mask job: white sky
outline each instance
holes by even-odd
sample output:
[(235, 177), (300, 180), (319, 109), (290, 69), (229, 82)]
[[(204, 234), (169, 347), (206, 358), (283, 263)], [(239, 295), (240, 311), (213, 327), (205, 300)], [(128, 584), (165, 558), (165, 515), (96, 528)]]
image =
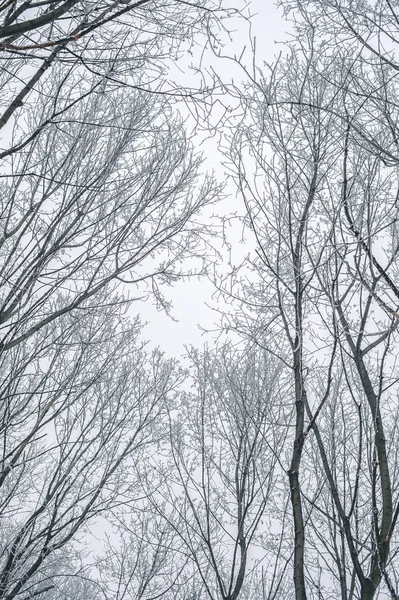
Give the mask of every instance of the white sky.
[[(180, 357), (184, 353), (184, 345), (192, 345), (202, 347), (205, 342), (211, 344), (215, 335), (204, 335), (198, 325), (208, 330), (215, 330), (219, 320), (218, 314), (210, 309), (207, 305), (217, 306), (216, 300), (212, 296), (216, 289), (207, 279), (194, 278), (188, 281), (181, 281), (166, 290), (167, 296), (173, 303), (172, 315), (179, 321), (174, 321), (164, 313), (158, 311), (149, 303), (135, 304), (133, 308), (141, 314), (142, 320), (148, 322), (143, 334), (144, 339), (149, 340), (151, 345), (158, 346), (170, 356)], [(262, 66), (264, 62), (271, 63), (280, 50), (277, 42), (286, 39), (289, 25), (283, 18), (280, 10), (269, 0), (251, 0), (250, 5), (251, 14), (257, 14), (252, 19), (252, 36), (256, 38), (257, 65)], [(214, 213), (221, 215), (238, 212), (243, 213), (240, 199), (236, 197), (234, 188), (232, 185), (228, 199), (212, 208), (208, 218)], [(239, 24), (240, 28), (234, 34), (234, 44), (223, 52), (240, 55), (245, 45), (249, 49), (248, 23), (244, 21)], [(233, 77), (236, 84), (244, 78), (231, 61), (225, 59), (214, 62), (215, 71), (222, 73), (226, 81)], [(215, 168), (221, 179), (224, 175), (222, 166), (218, 165), (219, 157), (215, 139), (206, 142), (206, 152), (211, 168)], [(240, 238), (241, 228), (238, 226), (236, 231), (231, 232), (237, 242)], [(243, 257), (249, 250), (244, 245), (240, 248)]]

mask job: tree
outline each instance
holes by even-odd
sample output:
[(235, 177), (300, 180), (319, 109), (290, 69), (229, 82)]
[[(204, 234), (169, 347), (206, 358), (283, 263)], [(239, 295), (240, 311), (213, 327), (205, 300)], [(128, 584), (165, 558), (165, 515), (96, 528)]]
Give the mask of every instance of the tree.
[[(181, 401), (170, 408), (170, 456), (159, 465), (160, 483), (152, 482), (153, 502), (166, 521), (173, 526), (182, 541), (182, 549), (188, 557), (197, 575), (197, 593), (199, 589), (211, 599), (235, 600), (240, 597), (249, 598), (255, 571), (268, 559), (279, 564), (280, 556), (274, 557), (268, 548), (264, 547), (261, 530), (269, 517), (267, 513), (274, 487), (280, 484), (278, 449), (284, 442), (285, 432), (274, 429), (274, 423), (284, 416), (284, 411), (275, 398), (279, 371), (270, 356), (249, 347), (245, 351), (236, 351), (231, 347), (218, 348), (217, 354), (207, 351), (201, 354), (194, 351), (190, 354), (193, 391), (181, 395)], [(278, 588), (278, 576), (270, 584)]]
[[(204, 177), (202, 185), (196, 180), (200, 161), (193, 153), (180, 119), (168, 99), (174, 92), (165, 89), (167, 69), (179, 55), (178, 45), (198, 32), (218, 6), (172, 2), (166, 7), (146, 1), (133, 3), (39, 3), (5, 3), (3, 36), (32, 34), (37, 43), (60, 35), (68, 40), (57, 45), (50, 55), (10, 50), (2, 71), (3, 102), (6, 107), (1, 121), (7, 145), (2, 153), (2, 216), (4, 227), (1, 253), (4, 265), (1, 274), (5, 289), (0, 318), (4, 334), (2, 342), (5, 349), (22, 341), (50, 320), (91, 301), (97, 292), (126, 280), (136, 287), (146, 281), (160, 300), (158, 282), (173, 279), (174, 266), (195, 253), (198, 232), (188, 222), (207, 203), (215, 199), (215, 188), (210, 178)], [(86, 32), (91, 34), (89, 42), (70, 34), (74, 27)], [(124, 14), (128, 20), (119, 26), (115, 19)], [(26, 19), (30, 11), (35, 8), (39, 15)], [(156, 263), (160, 248), (165, 250), (164, 256)], [(144, 261), (152, 266), (145, 271)], [(167, 48), (172, 58), (165, 57)]]
[[(230, 159), (246, 209), (245, 221), (256, 242), (256, 255), (252, 262), (253, 278), (249, 285), (240, 282), (241, 309), (228, 324), (278, 355), (292, 375), (295, 432), (289, 473), (295, 542), (293, 566), (296, 598), (307, 598), (314, 588), (322, 597), (332, 589), (343, 598), (373, 598), (383, 586), (392, 597), (397, 598), (397, 576), (390, 551), (398, 516), (398, 495), (393, 480), (398, 466), (394, 439), (397, 423), (394, 400), (398, 381), (395, 373), (397, 325), (397, 187), (395, 145), (397, 114), (397, 79), (394, 58), (383, 48), (382, 37), (388, 35), (395, 18), (394, 8), (386, 13), (376, 8), (390, 3), (332, 3), (297, 3), (298, 37), (266, 75), (258, 72), (240, 97), (246, 116), (232, 138)], [(334, 558), (326, 570), (326, 550)], [(294, 3), (281, 3), (290, 8)]]
[(195, 154), (174, 100), (192, 98), (206, 102), (208, 90), (177, 89), (167, 71), (191, 44), (202, 43), (218, 12), (218, 4), (144, 1), (136, 2), (1, 2), (2, 96), (1, 211), (0, 408), (1, 457), (0, 462), (0, 598), (67, 597), (73, 588), (77, 595), (98, 589), (84, 580), (76, 546), (96, 518), (132, 498), (133, 464), (161, 435), (160, 426), (167, 396), (173, 393), (179, 377), (173, 362), (165, 360), (159, 352), (146, 352), (139, 341), (140, 323), (131, 313), (134, 301), (150, 297), (162, 308), (169, 308), (161, 288), (188, 272), (181, 265), (186, 258), (197, 258), (194, 268), (200, 270), (206, 250), (200, 225), (194, 219), (205, 205), (215, 200), (220, 192), (211, 177), (201, 174), (201, 157)]
[(155, 442), (159, 434), (157, 420), (164, 409), (164, 400), (176, 384), (172, 366), (155, 353), (152, 357), (132, 344), (137, 333), (128, 328), (117, 333), (118, 322), (108, 314), (108, 324), (86, 312), (79, 320), (79, 330), (71, 318), (62, 320), (62, 334), (54, 327), (48, 326), (39, 346), (36, 338), (36, 349), (15, 349), (7, 355), (12, 364), (7, 380), (3, 381), (1, 501), (2, 529), (0, 589), (2, 598), (24, 597), (29, 593), (39, 594), (51, 582), (50, 589), (55, 587), (57, 567), (61, 580), (68, 575), (60, 566), (56, 555), (89, 523), (131, 495), (131, 482), (128, 476), (131, 460), (139, 460), (148, 445)]
[[(98, 560), (97, 567), (104, 597), (119, 600), (150, 600), (186, 597), (191, 583), (188, 566), (189, 559), (183, 549), (177, 531), (151, 506), (144, 493), (141, 501), (136, 501), (113, 511), (109, 518), (113, 521), (113, 537), (107, 541), (106, 550)], [(138, 470), (142, 471), (142, 464)]]
[[(282, 0), (280, 4), (293, 19), (296, 34), (271, 68), (246, 70), (243, 88), (225, 86), (243, 113), (225, 114), (228, 163), (244, 203), (244, 232), (256, 250), (231, 276), (227, 292), (234, 308), (224, 322), (244, 339), (203, 353), (191, 349), (189, 375), (157, 351), (149, 352), (140, 341), (141, 327), (133, 312), (139, 299), (150, 299), (168, 311), (164, 287), (206, 264), (211, 225), (201, 226), (197, 215), (220, 195), (220, 187), (205, 173), (186, 130), (193, 117), (208, 116), (214, 98), (192, 65), (192, 87), (181, 87), (174, 64), (220, 35), (220, 3), (207, 0), (189, 4), (181, 0), (18, 2), (1, 2), (2, 102), (1, 198), (0, 415), (0, 595), (2, 599), (93, 597), (152, 600), (159, 598), (227, 600), (267, 598), (370, 600), (381, 594), (399, 598), (397, 527), (399, 507), (396, 397), (399, 385), (396, 369), (399, 304), (398, 269), (398, 167), (397, 6), (391, 1)], [(96, 562), (83, 554), (91, 525), (108, 522), (113, 527), (109, 543)], [(292, 522), (288, 537), (288, 500)]]

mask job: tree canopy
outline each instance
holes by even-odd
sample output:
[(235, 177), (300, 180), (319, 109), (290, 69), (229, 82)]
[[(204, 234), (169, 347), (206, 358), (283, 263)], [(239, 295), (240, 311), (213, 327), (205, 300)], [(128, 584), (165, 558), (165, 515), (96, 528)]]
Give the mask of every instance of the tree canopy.
[[(262, 56), (252, 32), (257, 2), (112, 0), (5, 0), (0, 3), (0, 166), (0, 600), (95, 600), (307, 600), (399, 598), (398, 528), (399, 504), (398, 385), (399, 265), (398, 190), (399, 132), (398, 75), (399, 6), (396, 0), (279, 0), (278, 9), (291, 30), (273, 62)], [(169, 286), (194, 277), (211, 282), (218, 301), (215, 330), (201, 349), (187, 345), (186, 355), (171, 357), (145, 342), (144, 302), (170, 314)], [(238, 236), (243, 250), (239, 267), (234, 258)], [(200, 149), (212, 148), (217, 164)]]

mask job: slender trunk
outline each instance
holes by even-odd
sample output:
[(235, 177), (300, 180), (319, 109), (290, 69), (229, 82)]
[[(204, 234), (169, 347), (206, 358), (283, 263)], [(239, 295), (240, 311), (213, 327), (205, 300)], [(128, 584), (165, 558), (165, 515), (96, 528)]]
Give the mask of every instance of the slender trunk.
[(293, 347), (293, 359), (295, 390), (295, 408), (296, 412), (295, 435), (290, 468), (288, 472), (290, 487), (292, 509), (293, 513), (295, 537), (294, 560), (294, 574), (295, 596), (296, 600), (307, 600), (304, 570), (305, 528), (303, 516), (302, 500), (300, 488), (299, 473), (305, 436), (304, 435), (304, 426), (306, 395), (303, 373), (302, 337), (303, 319), (303, 285), (301, 257), (304, 231), (309, 209), (314, 196), (315, 174), (314, 176), (310, 192), (302, 217), (293, 255), (294, 272), (296, 284), (295, 313), (295, 335)]
[(295, 537), (294, 560), (294, 574), (295, 596), (296, 600), (306, 600), (306, 593), (304, 573), (304, 546), (305, 542), (304, 529), (304, 524), (298, 472), (296, 469), (299, 464), (303, 444), (303, 440), (295, 440), (294, 449), (289, 476), (289, 480), (291, 492), (291, 501), (294, 519)]
[(290, 487), (292, 509), (293, 513), (295, 537), (294, 560), (294, 574), (295, 596), (296, 600), (306, 600), (306, 591), (304, 569), (305, 533), (299, 477), (299, 471), (304, 441), (304, 413), (305, 409), (304, 396), (305, 393), (301, 368), (301, 356), (299, 342), (294, 354), (295, 392), (296, 422), (296, 431), (290, 468), (288, 472)]
[(380, 498), (382, 502), (381, 521), (376, 524), (375, 530), (376, 545), (371, 563), (370, 575), (361, 582), (361, 600), (368, 600), (373, 598), (379, 586), (389, 556), (391, 532), (393, 521), (393, 507), (392, 490), (385, 436), (379, 402), (380, 398), (375, 392), (371, 381), (361, 352), (354, 342), (350, 334), (350, 328), (341, 306), (338, 302), (336, 308), (341, 322), (343, 326), (348, 344), (353, 353), (353, 357), (368, 404), (373, 417), (375, 449), (377, 453), (380, 482)]
[[(308, 195), (299, 222), (298, 234), (292, 247), (293, 268), (295, 281), (295, 334), (292, 346), (295, 387), (295, 407), (296, 411), (295, 436), (290, 467), (288, 472), (295, 533), (294, 564), (294, 574), (295, 600), (307, 600), (304, 570), (305, 536), (305, 527), (303, 515), (302, 500), (300, 488), (299, 473), (305, 436), (304, 429), (306, 394), (303, 372), (303, 314), (304, 282), (302, 270), (302, 253), (309, 212), (315, 197), (318, 175), (318, 156), (314, 155), (314, 169)], [(294, 211), (290, 215), (290, 232), (293, 226), (291, 221)], [(288, 199), (291, 205), (291, 198)]]
[(392, 491), (385, 437), (379, 403), (379, 399), (375, 393), (362, 357), (357, 354), (354, 357), (356, 366), (361, 380), (364, 392), (368, 401), (374, 422), (375, 440), (375, 446), (377, 451), (379, 472), (381, 484), (382, 510), (382, 516), (380, 528), (380, 539), (376, 541), (379, 545), (379, 559), (376, 563), (381, 562), (385, 565), (388, 557), (389, 547), (388, 535), (392, 524), (393, 512)]

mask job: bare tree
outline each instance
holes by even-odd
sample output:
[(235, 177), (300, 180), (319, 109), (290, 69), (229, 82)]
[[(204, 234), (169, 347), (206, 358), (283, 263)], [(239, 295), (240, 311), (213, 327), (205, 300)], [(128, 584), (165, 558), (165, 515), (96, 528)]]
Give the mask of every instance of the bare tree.
[[(348, 32), (333, 16), (346, 14), (345, 3), (299, 3), (298, 38), (266, 75), (246, 73), (251, 81), (241, 101), (248, 117), (234, 135), (230, 152), (234, 173), (246, 207), (245, 221), (254, 236), (257, 247), (251, 284), (240, 283), (241, 312), (230, 317), (229, 325), (276, 354), (292, 372), (292, 400), (295, 411), (295, 429), (289, 473), (295, 537), (293, 566), (296, 598), (329, 597), (331, 588), (343, 598), (373, 598), (380, 588), (397, 598), (397, 572), (389, 554), (398, 514), (398, 497), (393, 475), (397, 470), (397, 452), (393, 441), (397, 425), (395, 406), (397, 379), (395, 374), (397, 323), (397, 177), (393, 142), (396, 119), (396, 77), (394, 66), (378, 57), (348, 24)], [(349, 12), (356, 9), (370, 28), (369, 14), (363, 5), (351, 2)]]
[(20, 348), (11, 351), (9, 358), (13, 363), (3, 389), (2, 432), (1, 513), (3, 527), (0, 588), (2, 598), (24, 597), (31, 589), (38, 595), (42, 581), (48, 581), (47, 559), (71, 541), (78, 532), (97, 516), (131, 496), (128, 475), (133, 454), (137, 461), (148, 444), (155, 441), (159, 433), (156, 423), (164, 407), (164, 399), (176, 384), (173, 367), (156, 354), (151, 357), (138, 348), (133, 348), (134, 330), (117, 331), (119, 323), (106, 314), (107, 322), (84, 313), (78, 324), (63, 319), (64, 332), (61, 336), (56, 327), (49, 326), (42, 340), (42, 347), (36, 346), (36, 355), (29, 353), (25, 361)]
[[(246, 108), (250, 117), (233, 139), (231, 155), (239, 187), (245, 201), (247, 224), (254, 234), (257, 246), (253, 267), (259, 276), (259, 283), (252, 284), (243, 291), (243, 310), (247, 313), (245, 329), (240, 315), (235, 316), (229, 326), (251, 334), (253, 339), (280, 357), (292, 374), (292, 391), (289, 396), (295, 409), (291, 459), (288, 470), (295, 537), (293, 562), (296, 598), (306, 598), (305, 535), (306, 523), (300, 479), (300, 473), (305, 441), (309, 428), (306, 418), (306, 406), (309, 400), (308, 375), (312, 352), (307, 349), (312, 301), (308, 299), (307, 290), (312, 287), (316, 271), (305, 250), (318, 225), (313, 217), (318, 199), (318, 191), (326, 174), (331, 116), (321, 116), (312, 108), (298, 115), (291, 114), (290, 109), (280, 104), (277, 94), (289, 90), (300, 95), (321, 95), (328, 92), (316, 86), (310, 77), (306, 79), (307, 63), (301, 65), (294, 54), (273, 71), (270, 84), (265, 81), (254, 82), (255, 94), (249, 94)], [(261, 321), (250, 324), (252, 310), (262, 313)], [(327, 372), (326, 394), (329, 388), (330, 368)], [(336, 352), (332, 343), (331, 362)], [(325, 374), (319, 373), (319, 386)], [(267, 341), (272, 332), (273, 344)], [(262, 176), (262, 188), (257, 186)]]
[[(157, 494), (162, 490), (164, 502), (157, 508), (178, 533), (204, 592), (211, 599), (235, 600), (239, 597), (250, 598), (253, 575), (266, 561), (271, 549), (264, 546), (260, 532), (266, 519), (267, 508), (273, 489), (279, 479), (278, 448), (283, 442), (285, 433), (274, 427), (284, 411), (281, 407), (276, 410), (274, 395), (278, 372), (271, 357), (248, 347), (244, 353), (226, 347), (218, 349), (217, 356), (209, 351), (191, 354), (193, 384), (196, 391), (182, 395), (181, 402), (170, 411), (171, 458), (160, 465), (159, 470), (165, 477), (163, 485), (154, 487), (153, 502), (158, 506)], [(278, 587), (278, 575), (270, 584)]]
[[(161, 436), (166, 397), (173, 392), (179, 378), (173, 362), (167, 361), (157, 352), (147, 353), (138, 340), (141, 327), (130, 311), (135, 300), (151, 298), (160, 308), (169, 308), (161, 288), (194, 269), (201, 270), (207, 250), (204, 232), (196, 219), (203, 207), (217, 199), (219, 191), (212, 178), (201, 173), (201, 157), (195, 153), (174, 100), (196, 98), (205, 103), (208, 90), (177, 89), (167, 71), (194, 43), (203, 43), (217, 13), (218, 5), (210, 2), (192, 4), (184, 2), (3, 2), (0, 7), (2, 114), (0, 124), (3, 136), (1, 158), (0, 311), (0, 436), (0, 598), (64, 597), (98, 593), (76, 545), (104, 513), (134, 500), (135, 464)], [(187, 268), (182, 264), (188, 257), (194, 259)]]
[[(99, 557), (96, 567), (105, 598), (113, 597), (117, 600), (155, 600), (159, 598), (185, 598), (193, 580), (189, 565), (189, 558), (176, 531), (151, 504), (143, 493), (143, 499), (114, 510), (107, 518), (112, 521), (113, 529), (112, 539), (108, 538), (105, 552)], [(138, 470), (142, 469), (141, 464)]]
[[(2, 93), (4, 112), (0, 124), (4, 132), (4, 150), (1, 154), (3, 236), (1, 242), (3, 292), (0, 321), (2, 325), (2, 346), (5, 350), (24, 340), (50, 320), (73, 309), (92, 303), (97, 292), (106, 287), (110, 296), (115, 285), (128, 281), (136, 288), (147, 282), (160, 302), (159, 283), (170, 280), (185, 257), (194, 254), (199, 232), (188, 222), (207, 203), (215, 199), (215, 190), (210, 178), (197, 179), (200, 160), (194, 156), (180, 118), (172, 106), (173, 90), (166, 89), (168, 68), (194, 41), (194, 34), (205, 34), (216, 5), (171, 2), (167, 7), (148, 1), (132, 3), (121, 2), (5, 3), (0, 9), (4, 19), (3, 36), (33, 36), (35, 43), (62, 35), (70, 41), (56, 45), (50, 56), (4, 50)], [(74, 34), (75, 28), (92, 31), (87, 41)], [(161, 249), (164, 253), (162, 259), (155, 261)], [(123, 14), (127, 20), (119, 25)]]

